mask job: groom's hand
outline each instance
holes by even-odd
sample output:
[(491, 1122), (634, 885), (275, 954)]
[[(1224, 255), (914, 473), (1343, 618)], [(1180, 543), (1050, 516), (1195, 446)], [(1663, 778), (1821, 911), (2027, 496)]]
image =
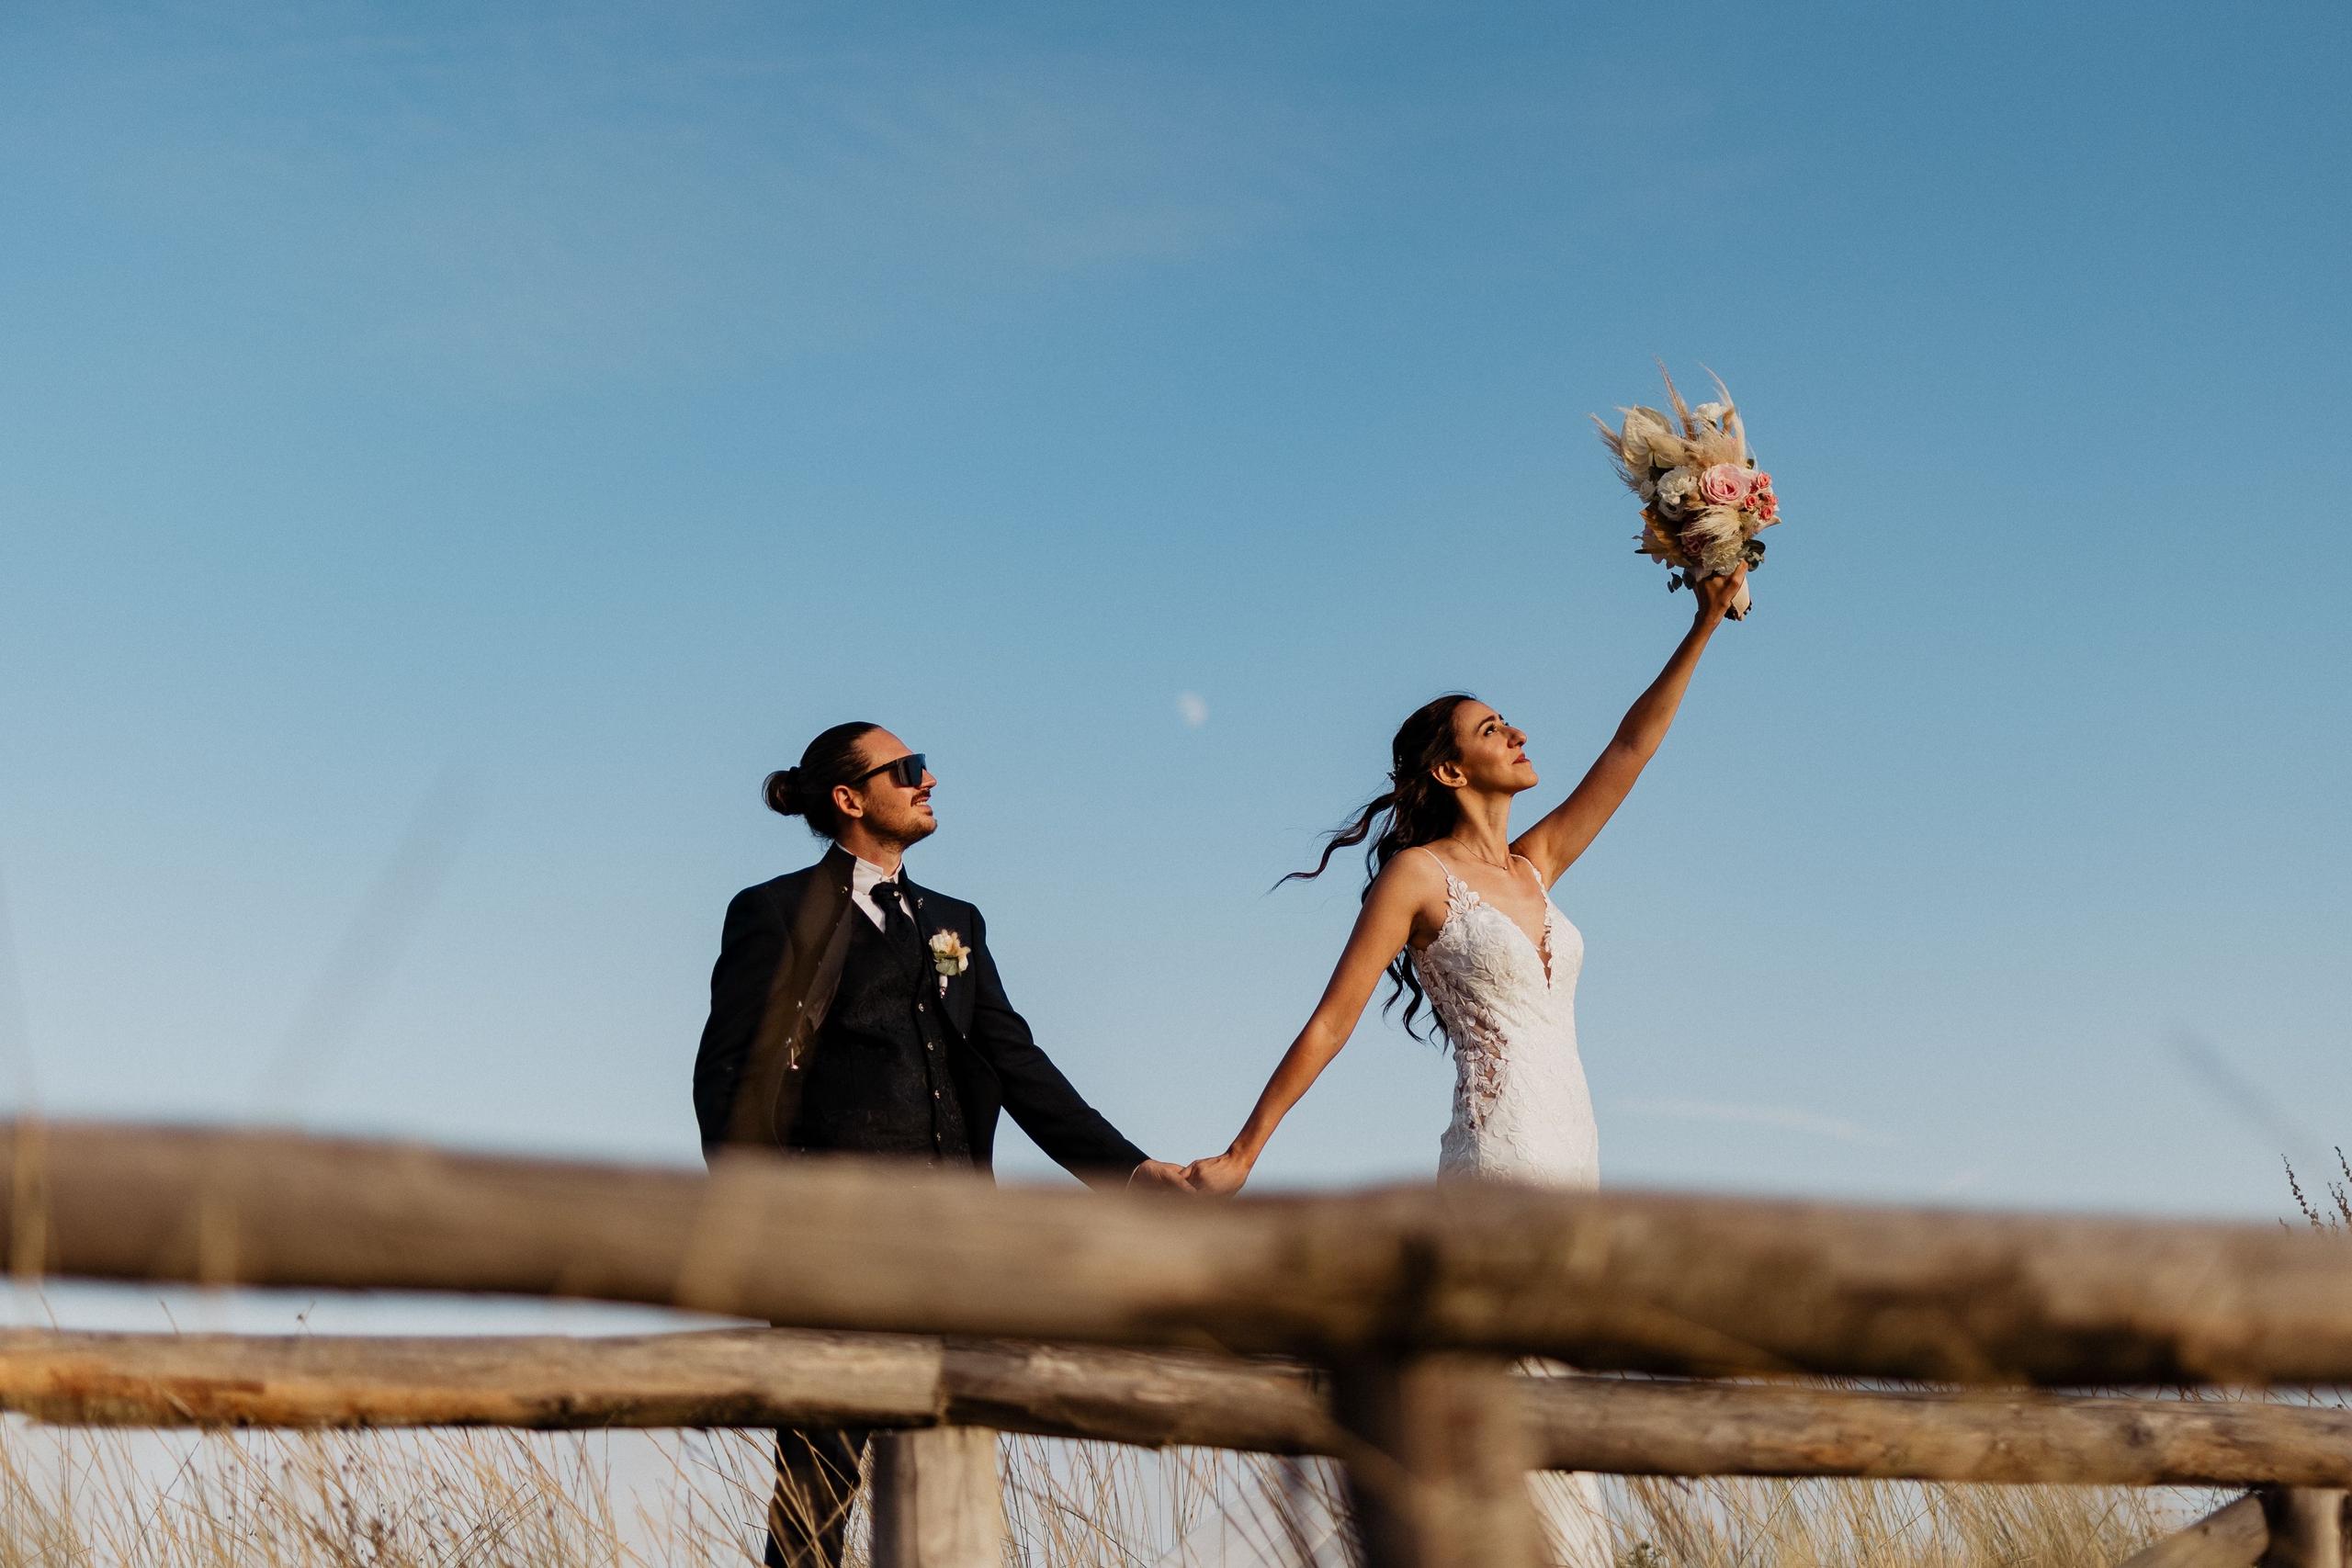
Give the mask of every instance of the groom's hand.
[(1147, 1159), (1131, 1173), (1128, 1183), (1129, 1187), (1163, 1188), (1177, 1190), (1188, 1190), (1182, 1168), (1169, 1162)]

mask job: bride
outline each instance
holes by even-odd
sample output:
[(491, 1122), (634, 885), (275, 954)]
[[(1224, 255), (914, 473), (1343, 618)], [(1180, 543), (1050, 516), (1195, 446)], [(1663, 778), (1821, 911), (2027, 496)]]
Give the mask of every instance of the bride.
[[(1280, 1122), (1351, 1036), (1384, 971), (1392, 982), (1387, 1005), (1407, 997), (1404, 1022), (1411, 1032), (1425, 997), (1457, 1067), (1451, 1120), (1440, 1142), (1440, 1173), (1590, 1189), (1598, 1184), (1598, 1135), (1577, 1048), (1573, 998), (1583, 958), (1582, 937), (1551, 902), (1548, 890), (1597, 837), (1665, 738), (1704, 649), (1745, 581), (1746, 569), (1694, 583), (1699, 613), (1660, 674), (1632, 705), (1608, 745), (1569, 796), (1514, 840), (1508, 826), (1513, 798), (1539, 783), (1521, 733), (1487, 705), (1460, 694), (1439, 697), (1410, 715), (1393, 739), (1391, 785), (1329, 841), (1310, 878), (1324, 872), (1336, 852), (1366, 841), (1370, 878), (1358, 919), (1317, 1008), (1278, 1064), (1244, 1125), (1225, 1153), (1187, 1166), (1184, 1179), (1194, 1190), (1226, 1194), (1240, 1189)], [(1597, 1491), (1589, 1477), (1545, 1477), (1536, 1495), (1560, 1562), (1602, 1568), (1611, 1560)]]

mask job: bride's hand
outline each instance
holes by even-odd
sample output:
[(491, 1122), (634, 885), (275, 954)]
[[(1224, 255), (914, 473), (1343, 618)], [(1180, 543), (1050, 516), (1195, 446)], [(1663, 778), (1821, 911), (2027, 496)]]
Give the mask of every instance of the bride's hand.
[(1227, 1195), (1240, 1190), (1250, 1172), (1251, 1163), (1239, 1155), (1230, 1152), (1194, 1161), (1183, 1168), (1182, 1176), (1185, 1186), (1194, 1192), (1215, 1196)]
[(1746, 581), (1747, 567), (1744, 562), (1729, 576), (1710, 577), (1694, 581), (1691, 586), (1699, 604), (1698, 618), (1702, 622), (1717, 621), (1725, 615)]

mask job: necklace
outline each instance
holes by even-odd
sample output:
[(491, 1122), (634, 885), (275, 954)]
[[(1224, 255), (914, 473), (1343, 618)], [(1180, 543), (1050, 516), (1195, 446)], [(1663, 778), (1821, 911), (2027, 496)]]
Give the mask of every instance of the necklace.
[(1509, 873), (1510, 869), (1510, 859), (1498, 863), (1487, 859), (1482, 855), (1474, 852), (1460, 840), (1451, 840), (1466, 858), (1501, 872)]

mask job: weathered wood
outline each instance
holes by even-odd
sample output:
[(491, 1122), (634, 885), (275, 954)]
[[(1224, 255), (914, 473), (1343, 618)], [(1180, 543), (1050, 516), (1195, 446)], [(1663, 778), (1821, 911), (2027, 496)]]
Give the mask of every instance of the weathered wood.
[(1002, 1568), (1006, 1533), (994, 1433), (984, 1428), (946, 1427), (879, 1435), (876, 1439), (872, 1489), (874, 1568)]
[[(527, 1337), (388, 1338), (0, 1332), (0, 1408), (61, 1423), (154, 1426), (398, 1427), (481, 1424), (539, 1428), (964, 1425), (1154, 1447), (1198, 1445), (1280, 1453), (1335, 1453), (1340, 1445), (1322, 1392), (1302, 1366), (1190, 1354), (746, 1328), (624, 1337)], [(1537, 1462), (1550, 1468), (1625, 1473), (1870, 1477), (1953, 1482), (2352, 1487), (2352, 1410), (2248, 1401), (2072, 1396), (2027, 1391), (1888, 1391), (1558, 1376), (1518, 1382)]]
[(2064, 1384), (2352, 1382), (2352, 1247), (2270, 1227), (1985, 1214), (1623, 1193), (1583, 1194), (1462, 1183), (1329, 1197), (1202, 1203), (1171, 1194), (1001, 1190), (968, 1177), (733, 1156), (715, 1175), (494, 1158), (282, 1135), (57, 1125), (6, 1142), (17, 1180), (6, 1251), (21, 1265), (91, 1278), (555, 1294), (689, 1305), (809, 1326), (1336, 1354), (1393, 1345), (1551, 1356), (1600, 1371), (1793, 1373)]
[(1552, 1467), (1608, 1472), (1699, 1475), (1841, 1476), (1968, 1483), (2057, 1483), (2134, 1485), (2352, 1485), (2352, 1410), (2255, 1400), (2079, 1396), (2025, 1390), (1869, 1391), (1787, 1384), (1702, 1383), (1584, 1378), (1532, 1381), (1524, 1385), (1537, 1448)]
[(60, 1424), (311, 1427), (497, 1426), (528, 1428), (971, 1426), (1150, 1446), (1201, 1445), (1288, 1452), (1328, 1452), (1333, 1442), (1322, 1398), (1306, 1368), (1202, 1355), (786, 1330), (730, 1329), (634, 1337), (262, 1337), (0, 1331), (0, 1408)]
[(2258, 1568), (2346, 1568), (2345, 1517), (2346, 1494), (2342, 1490), (2271, 1487), (2258, 1492), (2268, 1540), (2258, 1560)]
[(2221, 1507), (2184, 1529), (2157, 1541), (2127, 1560), (2121, 1568), (2252, 1568), (2268, 1545), (2268, 1531), (2261, 1498), (2248, 1495)]
[(1503, 1363), (1486, 1359), (1442, 1354), (1393, 1360), (1363, 1357), (1344, 1363), (1334, 1373), (1333, 1404), (1349, 1441), (1342, 1455), (1350, 1503), (1366, 1568), (1537, 1568), (1541, 1535), (1528, 1491), (1527, 1473), (1533, 1461), (1512, 1379)]

